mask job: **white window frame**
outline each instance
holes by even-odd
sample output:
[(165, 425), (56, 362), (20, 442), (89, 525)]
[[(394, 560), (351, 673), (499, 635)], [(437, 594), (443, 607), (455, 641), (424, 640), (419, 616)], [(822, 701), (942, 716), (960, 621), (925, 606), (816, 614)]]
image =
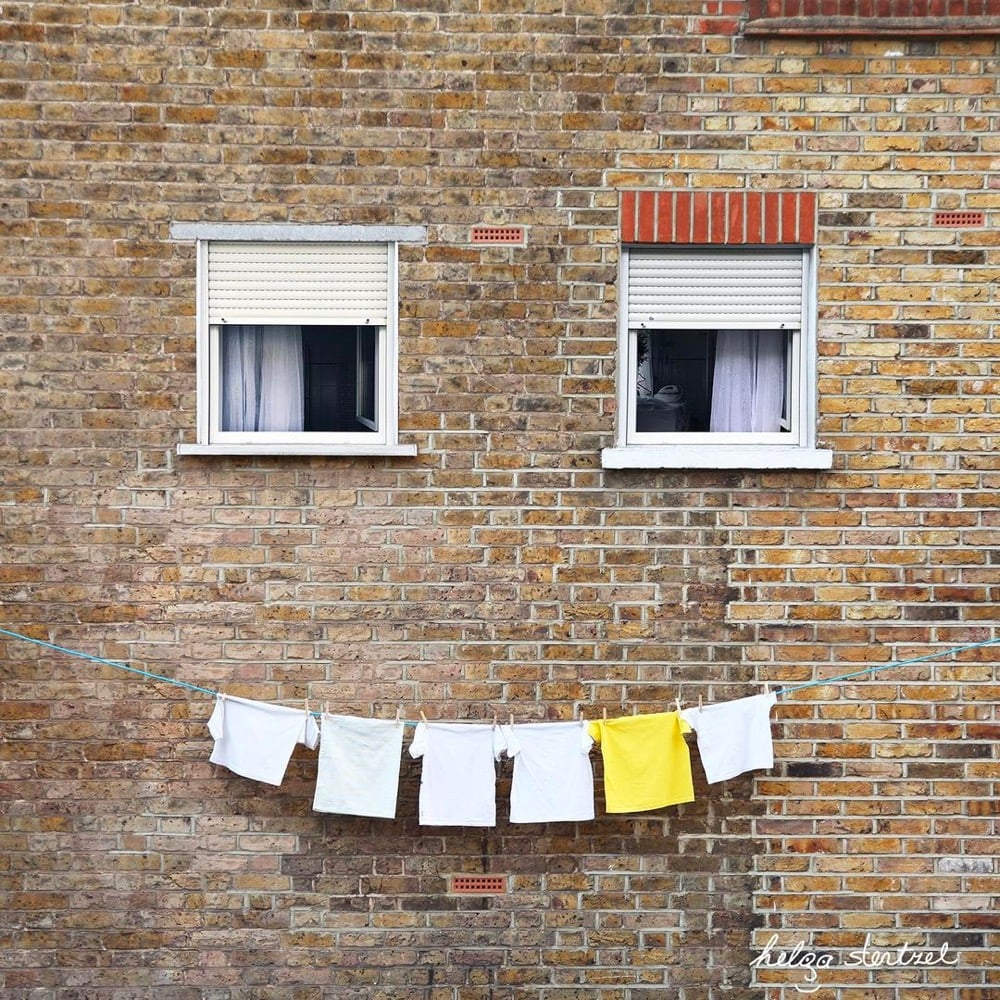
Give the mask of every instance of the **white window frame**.
[[(717, 468), (752, 469), (785, 468), (825, 469), (832, 467), (832, 452), (816, 447), (816, 248), (779, 246), (782, 251), (799, 251), (802, 259), (801, 316), (798, 328), (791, 328), (791, 349), (789, 359), (791, 397), (789, 405), (790, 432), (768, 433), (690, 432), (640, 432), (636, 430), (637, 395), (635, 385), (640, 328), (629, 323), (629, 264), (631, 247), (622, 247), (619, 265), (618, 373), (616, 387), (618, 417), (614, 447), (602, 449), (603, 468)], [(722, 256), (744, 247), (724, 246), (708, 247), (657, 246), (653, 252), (668, 255), (710, 252)], [(742, 326), (738, 322), (720, 317), (693, 324), (687, 319), (677, 328), (706, 330)], [(742, 324), (750, 328), (768, 328), (752, 321)], [(657, 324), (656, 329), (669, 329), (669, 325)]]
[[(194, 240), (196, 244), (197, 409), (196, 442), (181, 442), (177, 449), (180, 455), (210, 454), (227, 455), (370, 455), (411, 456), (417, 453), (415, 444), (400, 444), (398, 437), (398, 244), (427, 242), (424, 227), (293, 225), (175, 224), (170, 231), (175, 240)], [(387, 247), (387, 298), (384, 323), (364, 323), (364, 316), (351, 319), (294, 313), (240, 318), (239, 322), (372, 327), (378, 330), (375, 420), (370, 431), (333, 432), (321, 431), (287, 432), (265, 432), (221, 431), (220, 426), (220, 325), (208, 320), (208, 255), (211, 242), (242, 242), (255, 243), (328, 243), (383, 244)]]

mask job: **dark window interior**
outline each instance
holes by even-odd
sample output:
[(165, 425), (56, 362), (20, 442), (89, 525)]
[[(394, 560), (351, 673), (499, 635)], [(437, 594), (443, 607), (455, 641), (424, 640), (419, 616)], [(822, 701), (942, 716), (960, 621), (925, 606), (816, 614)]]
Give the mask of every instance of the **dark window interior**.
[(305, 431), (365, 431), (370, 429), (357, 420), (358, 388), (357, 327), (311, 326), (302, 328), (305, 375)]
[(707, 431), (709, 427), (716, 336), (715, 331), (655, 331), (639, 335), (639, 369), (648, 358), (646, 369), (651, 377), (651, 395), (639, 397), (636, 428), (640, 432), (675, 431)]
[(654, 433), (725, 431), (788, 431), (788, 364), (791, 332), (742, 330), (653, 331), (637, 333), (636, 384), (636, 432)]
[(221, 327), (221, 429), (225, 431), (366, 432), (377, 430), (377, 378), (379, 329), (375, 327), (317, 325), (272, 327), (235, 325)]

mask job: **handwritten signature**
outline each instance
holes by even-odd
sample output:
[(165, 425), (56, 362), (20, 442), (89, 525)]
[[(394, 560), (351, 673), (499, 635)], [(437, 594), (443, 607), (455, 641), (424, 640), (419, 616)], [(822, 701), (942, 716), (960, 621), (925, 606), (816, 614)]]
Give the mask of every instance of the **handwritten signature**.
[[(957, 956), (949, 958), (949, 945), (945, 941), (938, 950), (917, 948), (905, 943), (895, 948), (877, 948), (873, 946), (869, 933), (862, 948), (849, 951), (843, 963), (844, 967), (883, 968), (924, 968), (942, 965), (956, 966), (959, 960)], [(794, 969), (802, 971), (806, 985), (795, 985), (796, 992), (805, 993), (815, 993), (820, 987), (817, 983), (819, 970), (834, 967), (836, 956), (829, 952), (818, 953), (810, 950), (804, 942), (798, 941), (789, 949), (779, 949), (779, 935), (773, 934), (761, 952), (749, 965), (753, 968), (778, 969)]]

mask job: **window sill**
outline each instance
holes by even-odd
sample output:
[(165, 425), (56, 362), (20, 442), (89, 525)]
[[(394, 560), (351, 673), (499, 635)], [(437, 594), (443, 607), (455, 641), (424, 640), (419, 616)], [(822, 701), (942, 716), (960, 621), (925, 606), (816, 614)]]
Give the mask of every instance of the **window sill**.
[(833, 454), (832, 450), (783, 446), (659, 445), (635, 446), (602, 449), (601, 462), (604, 469), (827, 469), (832, 467)]
[(206, 445), (187, 443), (182, 443), (177, 446), (178, 455), (227, 456), (237, 456), (241, 455), (258, 456), (399, 457), (412, 457), (417, 455), (417, 446), (412, 444), (382, 445), (351, 444), (337, 445), (284, 444), (264, 445)]

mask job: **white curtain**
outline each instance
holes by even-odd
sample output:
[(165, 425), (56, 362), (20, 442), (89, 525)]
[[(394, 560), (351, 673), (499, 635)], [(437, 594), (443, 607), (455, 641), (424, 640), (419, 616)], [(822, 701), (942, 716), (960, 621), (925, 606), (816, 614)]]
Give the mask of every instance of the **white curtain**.
[(785, 333), (779, 330), (720, 330), (717, 335), (710, 424), (710, 430), (716, 432), (775, 432), (780, 430), (785, 388)]
[(304, 427), (304, 383), (302, 337), (299, 326), (234, 325), (223, 327), (221, 348), (222, 384), (222, 431), (301, 431)]

